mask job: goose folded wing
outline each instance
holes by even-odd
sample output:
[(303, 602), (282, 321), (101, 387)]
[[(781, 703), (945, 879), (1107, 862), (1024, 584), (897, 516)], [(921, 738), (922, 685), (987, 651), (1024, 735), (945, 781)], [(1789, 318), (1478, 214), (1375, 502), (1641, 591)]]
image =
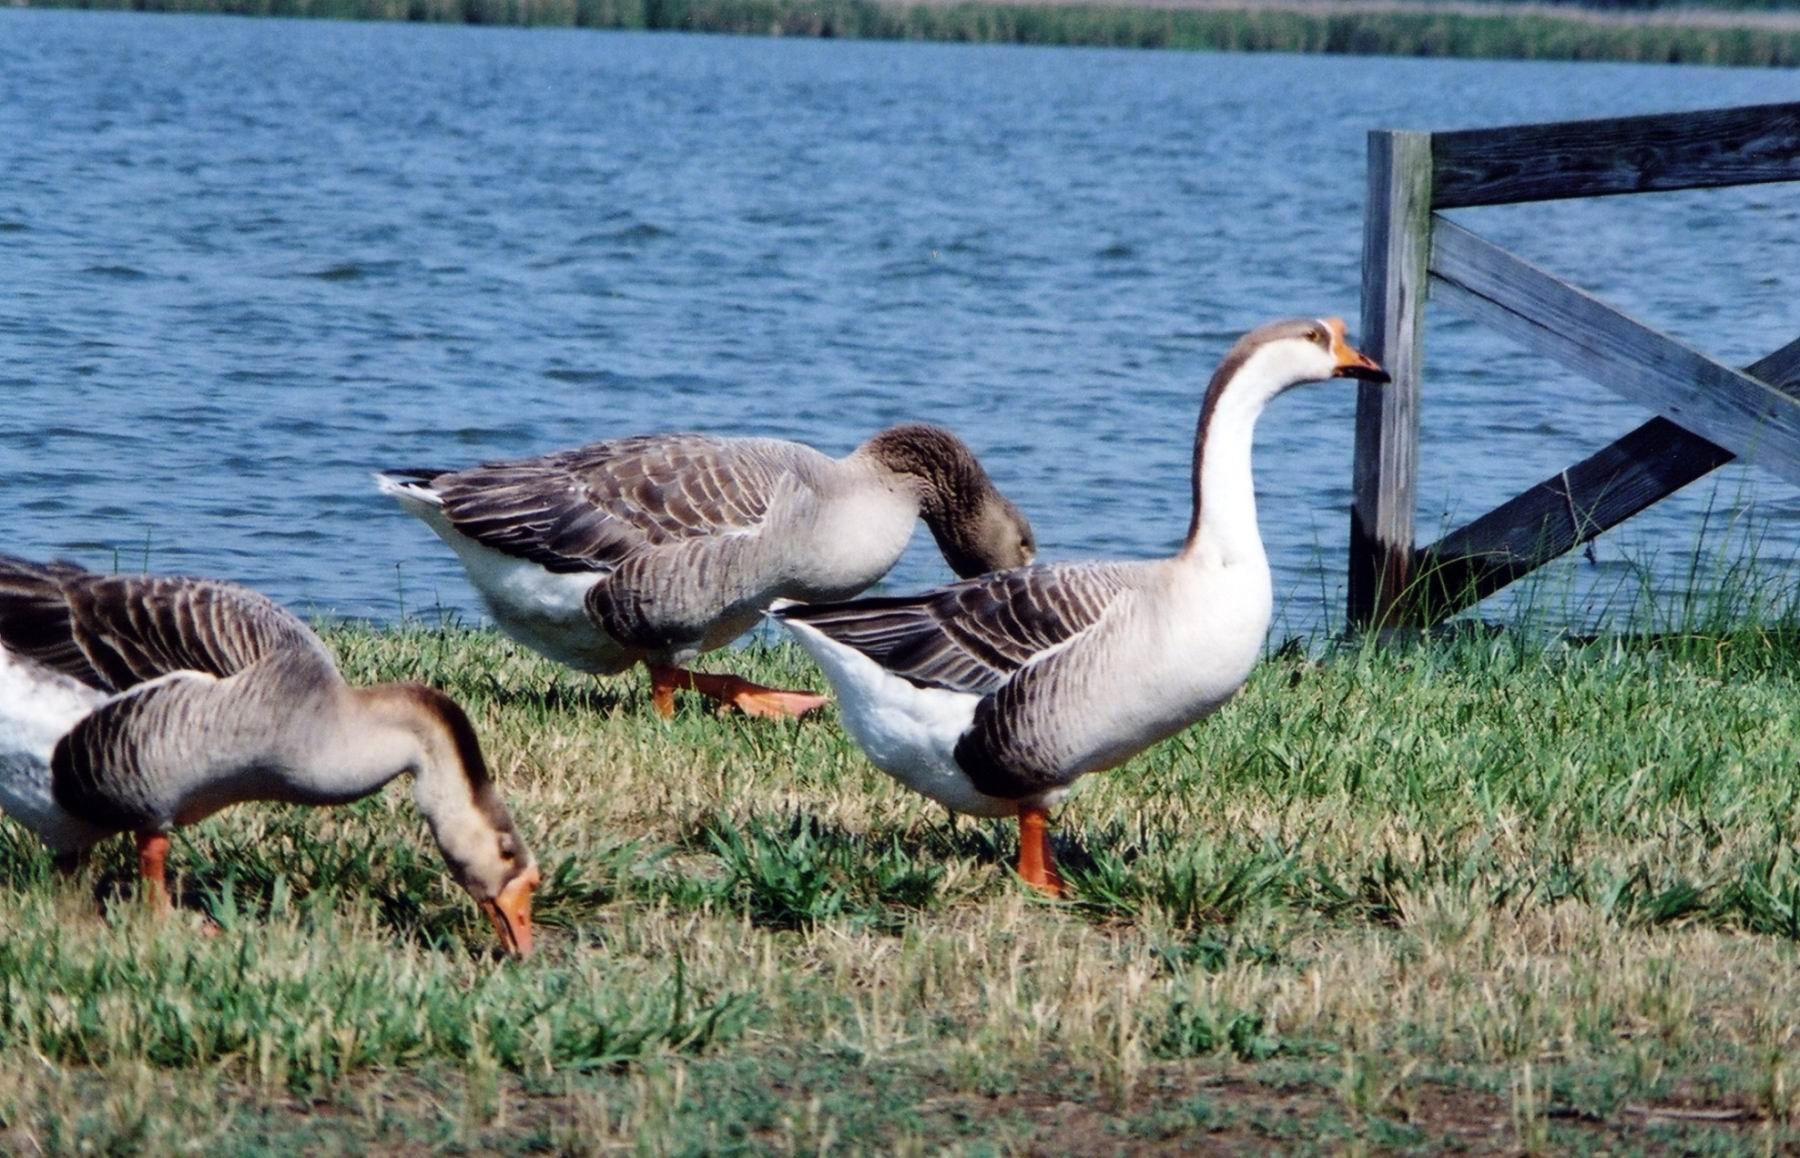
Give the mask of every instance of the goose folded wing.
[(223, 729), (207, 702), (219, 684), (212, 676), (182, 671), (114, 697), (83, 718), (57, 743), (51, 758), (52, 789), (58, 805), (86, 822), (116, 831), (150, 829), (174, 818), (162, 814), (168, 793), (163, 781), (175, 767), (192, 774), (194, 760), (216, 759), (221, 749), (229, 749), (234, 737), (227, 721)]
[(489, 464), (436, 479), (444, 514), (461, 533), (496, 550), (536, 562), (554, 572), (607, 571), (640, 549), (696, 537), (755, 530), (765, 519), (787, 469), (774, 447), (693, 435), (630, 437), (526, 461)]
[(68, 564), (37, 565), (0, 557), (0, 645), (95, 687), (116, 692), (177, 671), (198, 671), (224, 679), (280, 649), (299, 646), (324, 655), (322, 644), (300, 620), (262, 595), (234, 585), (199, 579), (95, 575)]
[(41, 564), (0, 554), (0, 647), (94, 687), (107, 687), (77, 642), (64, 589), (66, 583), (86, 577), (88, 573), (75, 565), (59, 562)]
[(988, 696), (1021, 669), (1054, 654), (1097, 623), (1115, 598), (1128, 587), (1126, 571), (1109, 564), (1065, 564), (1027, 567), (976, 578), (914, 596), (876, 597), (835, 604), (789, 605), (776, 612), (779, 617), (805, 624), (841, 644), (863, 653), (885, 669), (918, 685)]

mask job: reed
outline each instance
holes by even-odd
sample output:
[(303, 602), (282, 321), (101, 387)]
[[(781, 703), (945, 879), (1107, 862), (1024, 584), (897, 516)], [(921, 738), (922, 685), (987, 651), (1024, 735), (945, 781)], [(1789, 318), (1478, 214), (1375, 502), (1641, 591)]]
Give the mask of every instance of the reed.
[[(998, 3), (909, 4), (850, 0), (24, 0), (33, 6), (515, 25), (541, 25), (765, 35), (1181, 49), (1668, 63), (1789, 67), (1800, 61), (1800, 31), (1750, 25), (1735, 27), (1700, 18), (1626, 22), (1585, 19), (1576, 5), (1568, 16), (1537, 10), (1484, 12), (1456, 9), (1340, 10), (1325, 0), (1310, 8), (1224, 10), (1132, 7), (1127, 4), (1049, 5)], [(1720, 8), (1757, 7), (1755, 0), (1727, 0)]]
[[(1713, 610), (1683, 595), (1650, 616), (1663, 633), (1573, 641), (1542, 631), (1465, 629), (1399, 646), (1336, 642), (1280, 650), (1221, 714), (1111, 773), (1084, 780), (1057, 824), (1074, 901), (1047, 903), (1010, 877), (1011, 829), (948, 816), (871, 770), (834, 721), (746, 722), (685, 701), (674, 721), (655, 719), (636, 680), (589, 680), (478, 630), (326, 626), (325, 634), (352, 680), (423, 679), (448, 689), (471, 709), (498, 781), (543, 863), (540, 951), (524, 963), (503, 961), (399, 788), (345, 809), (240, 806), (182, 832), (172, 859), (182, 911), (160, 926), (138, 911), (123, 841), (71, 882), (16, 825), (0, 832), (0, 1150), (448, 1148), (588, 1152), (1019, 1149), (1095, 1152), (1154, 1145), (1350, 1149), (1729, 1149), (1792, 1146), (1800, 1061), (1800, 732), (1791, 709), (1800, 666), (1800, 621), (1788, 596), (1747, 578)], [(715, 656), (716, 664), (783, 687), (818, 684), (793, 648), (756, 648)]]

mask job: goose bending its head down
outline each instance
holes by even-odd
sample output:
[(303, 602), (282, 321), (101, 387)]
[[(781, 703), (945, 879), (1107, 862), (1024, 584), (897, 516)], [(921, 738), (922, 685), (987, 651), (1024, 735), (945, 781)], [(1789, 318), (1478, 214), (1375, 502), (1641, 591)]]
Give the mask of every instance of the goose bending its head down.
[(774, 600), (844, 600), (874, 583), (897, 562), (920, 517), (928, 524), (947, 562), (962, 577), (1029, 563), (1036, 549), (1025, 517), (997, 490), (968, 446), (945, 429), (908, 424), (883, 431), (840, 460), (788, 441), (679, 434), (628, 437), (525, 460), (490, 463), (459, 471), (418, 470), (378, 473), (377, 484), (451, 545), (502, 630), (535, 651), (581, 670), (612, 675), (642, 661), (649, 668), (656, 711), (671, 716), (676, 689), (693, 690), (753, 715), (798, 715), (827, 701), (820, 695), (763, 688), (734, 677), (683, 670), (683, 664), (742, 635)]
[(540, 872), (491, 782), (473, 726), (458, 704), (437, 690), (416, 683), (350, 688), (318, 638), (296, 617), (257, 593), (233, 585), (197, 579), (101, 576), (64, 563), (42, 565), (0, 555), (0, 809), (34, 831), (66, 863), (115, 832), (135, 833), (146, 890), (160, 907), (168, 906), (164, 861), (170, 831), (234, 803), (263, 799), (313, 805), (341, 804), (366, 796), (404, 772), (413, 775), (414, 798), (456, 879), (490, 918), (507, 950), (521, 957), (531, 949), (531, 900)]
[(1216, 710), (1243, 685), (1260, 651), (1271, 615), (1271, 579), (1256, 520), (1251, 454), (1253, 426), (1268, 401), (1295, 384), (1342, 376), (1386, 382), (1385, 372), (1347, 344), (1340, 319), (1283, 321), (1258, 328), (1237, 341), (1212, 379), (1201, 407), (1193, 459), (1193, 513), (1185, 544), (1173, 558), (1136, 562), (1089, 562), (1021, 567), (912, 596), (780, 608), (773, 612), (818, 662), (839, 696), (846, 726), (873, 763), (905, 784), (955, 810), (986, 816), (1018, 816), (1021, 828), (1020, 876), (1045, 892), (1064, 892), (1046, 841), (1046, 813), (1081, 775), (1110, 768)]

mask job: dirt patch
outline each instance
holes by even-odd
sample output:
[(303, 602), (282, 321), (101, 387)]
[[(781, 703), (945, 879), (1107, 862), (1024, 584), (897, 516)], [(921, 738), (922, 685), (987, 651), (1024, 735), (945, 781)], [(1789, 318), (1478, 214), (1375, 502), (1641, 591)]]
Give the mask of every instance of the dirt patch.
[(1036, 1155), (1149, 1155), (1179, 1152), (1229, 1155), (1270, 1153), (1271, 1147), (1332, 1152), (1355, 1144), (1382, 1152), (1513, 1154), (1534, 1144), (1566, 1148), (1628, 1149), (1646, 1153), (1687, 1152), (1705, 1135), (1715, 1143), (1762, 1136), (1769, 1126), (1751, 1105), (1705, 1102), (1689, 1095), (1660, 1105), (1629, 1105), (1606, 1117), (1551, 1104), (1531, 1122), (1515, 1111), (1511, 1096), (1435, 1080), (1418, 1080), (1389, 1092), (1381, 1113), (1361, 1114), (1324, 1082), (1236, 1067), (1229, 1072), (1204, 1064), (1174, 1064), (1146, 1073), (1123, 1110), (1092, 1097), (1064, 1096), (1046, 1087), (997, 1095), (937, 1094), (920, 1103), (919, 1112), (961, 1132), (982, 1119), (1025, 1119), (1037, 1127), (1021, 1152)]

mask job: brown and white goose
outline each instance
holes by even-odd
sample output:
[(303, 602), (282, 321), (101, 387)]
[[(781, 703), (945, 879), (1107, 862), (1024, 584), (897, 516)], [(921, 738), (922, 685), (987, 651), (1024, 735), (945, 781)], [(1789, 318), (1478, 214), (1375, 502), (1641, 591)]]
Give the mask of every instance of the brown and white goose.
[(664, 717), (673, 714), (675, 689), (693, 690), (753, 715), (797, 715), (827, 702), (822, 695), (764, 688), (736, 677), (683, 670), (683, 665), (745, 633), (775, 599), (843, 600), (865, 589), (893, 567), (922, 517), (954, 571), (963, 578), (1032, 561), (1036, 546), (1027, 520), (994, 486), (971, 450), (949, 431), (926, 425), (902, 425), (879, 433), (842, 460), (786, 440), (677, 434), (628, 437), (525, 460), (490, 463), (461, 471), (415, 470), (376, 474), (378, 485), (453, 547), (500, 628), (527, 647), (580, 670), (612, 675), (643, 661), (651, 673), (653, 706)]
[(1085, 773), (1111, 768), (1216, 710), (1242, 686), (1260, 653), (1272, 610), (1271, 578), (1257, 523), (1251, 457), (1253, 426), (1269, 400), (1295, 384), (1341, 376), (1386, 381), (1377, 364), (1347, 345), (1340, 319), (1283, 321), (1256, 329), (1237, 342), (1211, 380), (1201, 408), (1193, 453), (1193, 512), (1186, 541), (1176, 557), (1151, 561), (1054, 564), (1010, 570), (916, 595), (810, 606), (784, 605), (772, 613), (816, 659), (837, 692), (846, 727), (874, 764), (905, 784), (955, 810), (983, 816), (1017, 816), (1021, 827), (1020, 876), (1054, 896), (1065, 892), (1046, 841), (1046, 814)]
[(413, 776), (413, 794), (454, 876), (486, 913), (509, 952), (522, 957), (531, 950), (531, 897), (541, 874), (489, 778), (475, 730), (459, 705), (438, 690), (414, 683), (354, 688), (345, 683), (320, 640), (298, 619), (263, 596), (238, 586), (198, 579), (100, 576), (66, 563), (38, 564), (0, 555), (0, 809), (35, 832), (65, 862), (115, 832), (135, 833), (146, 891), (161, 908), (168, 905), (164, 863), (170, 831), (234, 803), (263, 800), (315, 805), (343, 804), (368, 795), (405, 772)]

